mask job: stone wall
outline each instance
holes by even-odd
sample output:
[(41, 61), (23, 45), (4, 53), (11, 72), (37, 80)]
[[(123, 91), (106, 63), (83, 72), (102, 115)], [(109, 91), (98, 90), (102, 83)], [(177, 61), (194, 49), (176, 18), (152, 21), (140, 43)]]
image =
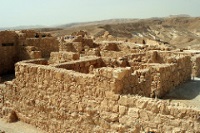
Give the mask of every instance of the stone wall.
[[(164, 95), (172, 89), (173, 89), (177, 86), (191, 79), (191, 65), (192, 67), (191, 57), (186, 55), (175, 55), (167, 56), (168, 53), (162, 52), (157, 53), (153, 52), (152, 54), (151, 52), (151, 57), (147, 56), (147, 59), (150, 59), (153, 64), (149, 63), (147, 63), (148, 65), (146, 66), (152, 66), (154, 73), (151, 74), (154, 80), (152, 84), (152, 89), (156, 89), (154, 90), (156, 91), (152, 90), (152, 95), (157, 96), (159, 97)], [(147, 55), (149, 54), (148, 52)]]
[(8, 73), (13, 73), (14, 71), (14, 65), (17, 60), (18, 60), (17, 56), (16, 45), (17, 40), (17, 36), (15, 32), (6, 31), (2, 31), (1, 33), (0, 31), (0, 75)]
[(75, 60), (77, 60), (81, 57), (80, 56), (78, 53), (70, 52), (51, 52), (49, 62), (49, 64), (56, 64), (60, 63), (67, 62)]
[(200, 55), (196, 55), (194, 56), (193, 56), (191, 60), (192, 60), (192, 76), (198, 77), (199, 75), (200, 77)]
[[(8, 83), (3, 93), (4, 99), (4, 106), (2, 110), (5, 116), (9, 112), (9, 108), (15, 111), (21, 121), (29, 123), (49, 132), (55, 133), (64, 132), (140, 132), (144, 131), (165, 132), (196, 132), (200, 131), (200, 125), (199, 118), (200, 110), (194, 109), (172, 104), (166, 101), (158, 100), (130, 95), (121, 94), (121, 88), (118, 81), (129, 76), (131, 71), (130, 68), (102, 68), (94, 69), (93, 74), (78, 73), (70, 70), (54, 68), (54, 67), (35, 64), (31, 63), (21, 62), (16, 64), (16, 79), (12, 82)], [(148, 71), (142, 73), (148, 73)]]
[[(0, 32), (0, 58), (1, 56), (0, 63), (0, 75), (8, 74), (10, 73), (14, 73), (14, 64), (17, 62), (22, 60), (33, 59), (42, 58), (40, 57), (46, 58), (50, 57), (50, 53), (54, 51), (58, 51), (59, 47), (57, 39), (52, 37), (48, 37), (51, 36), (45, 33), (36, 33), (35, 31), (29, 30), (24, 30), (22, 31), (4, 31)], [(36, 34), (38, 34), (40, 38), (36, 38)]]
[(135, 58), (137, 56), (138, 58), (140, 55), (141, 54), (136, 54), (136, 55), (135, 57), (134, 54), (131, 54), (127, 52), (121, 51), (118, 52), (114, 51), (108, 51), (110, 52), (106, 51), (100, 51), (101, 56), (104, 57), (110, 57), (111, 58), (112, 56), (113, 59), (116, 58), (114, 59), (119, 58), (126, 56), (134, 56), (133, 58)]
[(177, 86), (191, 79), (191, 71), (190, 66), (191, 68), (190, 58), (184, 57), (186, 58), (181, 58), (177, 60), (177, 63), (171, 64), (148, 64), (147, 66), (143, 65), (138, 69), (131, 67), (130, 70), (127, 75), (119, 80), (119, 86), (121, 86), (122, 90), (121, 94), (136, 94), (148, 97), (162, 97)]
[[(144, 54), (133, 54), (128, 56), (124, 56), (124, 58), (112, 59), (114, 58), (102, 58), (105, 65), (103, 66), (116, 67), (131, 67), (131, 71), (129, 72), (129, 76), (123, 79), (121, 79), (121, 83), (123, 90), (123, 94), (138, 94), (143, 96), (152, 97), (162, 97), (177, 86), (191, 79), (191, 65), (192, 65), (190, 56), (181, 55), (177, 56), (165, 56), (165, 53), (157, 53), (156, 51)], [(146, 63), (144, 62), (149, 62), (149, 59), (151, 63)]]
[(43, 38), (27, 38), (25, 44), (26, 45), (30, 46), (34, 46), (37, 47), (38, 50), (41, 51), (42, 56), (43, 58), (50, 57), (50, 53), (52, 52), (56, 52), (59, 51), (59, 47), (58, 43), (60, 43), (55, 39), (57, 38), (51, 37), (47, 37)]
[(17, 46), (17, 55), (19, 60), (18, 61), (31, 59), (35, 59), (42, 58), (42, 54), (41, 51), (37, 50), (39, 49), (33, 46)]
[(154, 73), (151, 74), (152, 78), (153, 78), (152, 87), (151, 93), (153, 97), (156, 96), (161, 97), (168, 93), (168, 92), (176, 87), (181, 84), (191, 79), (191, 64), (190, 57), (186, 56), (187, 57), (181, 57), (176, 59), (176, 62), (168, 64), (162, 64), (158, 65), (158, 64), (152, 67), (154, 72)]
[(160, 43), (154, 40), (147, 39), (145, 40), (146, 44), (151, 45), (160, 45)]
[(102, 67), (103, 63), (101, 59), (102, 58), (97, 57), (93, 57), (91, 58), (82, 60), (72, 61), (64, 63), (56, 64), (52, 64), (51, 66), (58, 68), (63, 68), (69, 70), (73, 70), (77, 72), (86, 73), (88, 73), (93, 70), (90, 70), (90, 69), (90, 67), (92, 67), (91, 69), (95, 68), (97, 68)]
[[(89, 127), (92, 132), (94, 125), (90, 124), (93, 120), (89, 118), (90, 116), (89, 114), (97, 111), (95, 100), (98, 99), (102, 99), (105, 95), (103, 90), (111, 88), (108, 78), (97, 76), (90, 74), (76, 73), (76, 72), (63, 69), (60, 69), (49, 67), (23, 63), (17, 63), (16, 68), (16, 78), (14, 82), (13, 86), (7, 86), (5, 93), (5, 100), (10, 102), (15, 109), (20, 119), (20, 120), (33, 124), (42, 128), (49, 131), (54, 132), (65, 131), (79, 129), (83, 131)], [(77, 124), (81, 122), (88, 124), (88, 126)], [(71, 127), (76, 123), (77, 127)], [(9, 103), (5, 105), (9, 107)]]
[(134, 38), (129, 39), (126, 41), (138, 44), (146, 44), (146, 40), (143, 38), (134, 37)]

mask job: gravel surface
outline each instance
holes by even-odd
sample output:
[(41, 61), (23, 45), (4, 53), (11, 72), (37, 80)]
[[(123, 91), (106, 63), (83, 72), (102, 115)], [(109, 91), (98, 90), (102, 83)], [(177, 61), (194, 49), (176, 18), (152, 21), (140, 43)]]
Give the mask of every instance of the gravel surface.
[(200, 108), (200, 78), (196, 78), (198, 77), (194, 78), (194, 80), (189, 81), (179, 86), (168, 94), (169, 95), (165, 95), (167, 96), (163, 98), (166, 99), (170, 99), (172, 103), (173, 102), (175, 103), (179, 102), (183, 104), (188, 106), (197, 107), (199, 110)]
[(6, 133), (45, 133), (44, 131), (40, 130), (35, 127), (25, 123), (19, 121), (19, 122), (12, 123), (8, 123), (3, 119), (0, 118), (0, 133), (3, 131)]

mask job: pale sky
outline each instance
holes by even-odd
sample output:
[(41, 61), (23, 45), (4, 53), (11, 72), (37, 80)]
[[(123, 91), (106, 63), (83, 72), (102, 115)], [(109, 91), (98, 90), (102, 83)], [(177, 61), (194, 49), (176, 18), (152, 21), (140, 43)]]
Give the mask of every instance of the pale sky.
[(161, 17), (170, 16), (168, 15), (187, 14), (193, 16), (200, 16), (200, 0), (1, 0), (0, 5), (0, 27), (8, 27), (30, 25), (43, 25), (50, 26), (54, 25), (65, 24), (73, 22), (82, 22), (100, 20), (119, 18), (140, 18)]

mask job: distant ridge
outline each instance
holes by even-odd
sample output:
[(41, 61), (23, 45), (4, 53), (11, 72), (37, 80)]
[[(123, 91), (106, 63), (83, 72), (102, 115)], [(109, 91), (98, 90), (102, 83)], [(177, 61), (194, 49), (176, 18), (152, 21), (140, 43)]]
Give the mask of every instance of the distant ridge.
[(77, 27), (82, 26), (98, 25), (113, 24), (118, 24), (127, 23), (138, 22), (142, 20), (161, 20), (165, 18), (188, 18), (192, 16), (185, 14), (180, 14), (178, 15), (170, 15), (167, 17), (154, 17), (141, 19), (135, 18), (121, 18), (111, 19), (95, 21), (83, 22), (76, 22), (64, 24), (60, 24), (52, 26), (37, 25), (25, 26), (8, 27), (0, 27), (0, 31), (7, 30), (15, 30), (32, 29), (37, 29), (35, 30), (42, 29), (57, 29), (55, 28), (61, 29)]
[(35, 29), (44, 28), (48, 28), (48, 26), (36, 25), (32, 25), (34, 26), (23, 26), (9, 27), (0, 27), (0, 31), (9, 30), (18, 30), (31, 29)]
[(171, 18), (182, 17), (192, 17), (190, 15), (186, 14), (181, 14), (177, 15), (172, 15), (168, 16)]
[(140, 19), (133, 19), (129, 18), (131, 19), (127, 18), (122, 18), (120, 19), (111, 19), (96, 21), (82, 22), (78, 22), (66, 24), (56, 26), (54, 27), (61, 28), (68, 28), (78, 26), (83, 26), (92, 25), (107, 24), (112, 24), (123, 23), (127, 23), (134, 22)]

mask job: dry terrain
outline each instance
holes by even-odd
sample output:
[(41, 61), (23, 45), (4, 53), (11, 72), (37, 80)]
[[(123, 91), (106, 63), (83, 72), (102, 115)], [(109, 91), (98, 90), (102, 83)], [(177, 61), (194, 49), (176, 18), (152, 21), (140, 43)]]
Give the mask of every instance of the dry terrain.
[(56, 31), (52, 31), (51, 33), (56, 36), (60, 36), (64, 35), (69, 34), (75, 31), (84, 30), (88, 31), (91, 35), (95, 37), (99, 37), (103, 35), (107, 30), (111, 36), (122, 38), (127, 38), (142, 37), (151, 39), (163, 42), (167, 44), (170, 44), (178, 48), (186, 48), (190, 47), (191, 48), (200, 49), (200, 19), (199, 17), (193, 18), (195, 17), (182, 17), (176, 16), (178, 17), (157, 18), (143, 19), (117, 19), (93, 22), (83, 23), (75, 23), (71, 25), (64, 25), (57, 27), (61, 29)]
[(36, 127), (30, 125), (19, 121), (14, 123), (8, 123), (3, 119), (0, 118), (0, 132), (1, 133), (1, 131), (5, 131), (5, 133), (45, 133), (45, 132), (41, 130), (36, 128)]
[(200, 78), (196, 78), (198, 77), (194, 78), (194, 80), (189, 81), (180, 86), (179, 86), (174, 90), (173, 90), (168, 94), (163, 98), (166, 99), (171, 100), (171, 102), (175, 103), (179, 103), (184, 104), (188, 106), (195, 107), (200, 109)]
[[(48, 28), (33, 30), (26, 30), (4, 31), (0, 32), (0, 67), (0, 132), (13, 133), (42, 133), (43, 131), (51, 133), (80, 132), (131, 132), (135, 133), (142, 132), (200, 132), (200, 43), (200, 18), (195, 18), (187, 16), (171, 16), (166, 18), (134, 19), (116, 19), (93, 22), (77, 23)], [(37, 126), (41, 130), (36, 129)]]

